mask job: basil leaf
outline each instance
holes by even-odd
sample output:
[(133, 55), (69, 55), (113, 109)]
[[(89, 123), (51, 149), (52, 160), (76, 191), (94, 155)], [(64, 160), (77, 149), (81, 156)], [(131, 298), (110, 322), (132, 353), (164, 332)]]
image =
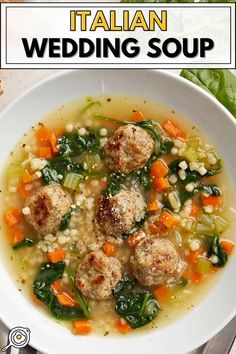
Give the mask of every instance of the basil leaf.
[(205, 90), (209, 93), (216, 97), (216, 99), (220, 102), (231, 112), (234, 117), (236, 117), (236, 76), (228, 70), (224, 69), (186, 69), (181, 71), (181, 76), (191, 81)]
[(27, 238), (25, 238), (21, 241), (13, 246), (12, 248), (15, 250), (26, 247), (30, 247), (34, 246), (36, 242), (33, 240), (26, 237)]

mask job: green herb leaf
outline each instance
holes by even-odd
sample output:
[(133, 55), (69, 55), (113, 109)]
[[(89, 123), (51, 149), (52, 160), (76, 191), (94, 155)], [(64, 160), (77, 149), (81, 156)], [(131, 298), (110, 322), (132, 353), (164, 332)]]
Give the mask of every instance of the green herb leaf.
[(115, 310), (120, 316), (126, 320), (129, 325), (133, 328), (138, 328), (143, 326), (147, 324), (153, 320), (157, 315), (160, 308), (152, 293), (148, 290), (140, 288), (137, 284), (136, 280), (124, 277), (117, 285), (113, 292), (113, 295), (116, 301)]
[(218, 262), (214, 264), (214, 266), (221, 267), (222, 267), (227, 263), (228, 257), (226, 253), (221, 246), (219, 240), (219, 236), (215, 236), (213, 239), (213, 241), (208, 254), (209, 256), (214, 255), (216, 255), (218, 258)]
[(36, 242), (33, 240), (26, 237), (27, 238), (25, 238), (21, 241), (13, 246), (12, 248), (15, 250), (26, 247), (30, 247), (34, 246)]
[(33, 291), (36, 297), (47, 306), (51, 314), (58, 319), (63, 320), (70, 320), (75, 319), (84, 318), (84, 315), (80, 307), (68, 307), (60, 304), (57, 298), (54, 294), (51, 288), (51, 284), (55, 281), (62, 278), (65, 268), (65, 262), (61, 262), (55, 263), (43, 263), (40, 267), (33, 284)]
[(235, 118), (236, 116), (236, 76), (228, 70), (218, 69), (186, 69), (181, 71), (181, 76), (191, 81), (205, 90), (214, 96), (219, 101), (232, 113)]
[(217, 185), (213, 184), (208, 184), (210, 185), (203, 185), (203, 191), (209, 194), (210, 195), (214, 196), (218, 196), (222, 195), (222, 191), (221, 190)]
[(71, 219), (72, 213), (71, 215), (72, 211), (71, 209), (65, 214), (64, 214), (61, 220), (60, 227), (60, 231), (63, 231), (67, 229)]

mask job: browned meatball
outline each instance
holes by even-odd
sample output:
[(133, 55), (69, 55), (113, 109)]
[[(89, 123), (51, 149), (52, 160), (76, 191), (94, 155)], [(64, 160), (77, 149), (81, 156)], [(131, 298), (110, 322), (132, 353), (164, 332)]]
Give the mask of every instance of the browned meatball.
[(137, 126), (130, 124), (123, 126), (119, 127), (113, 134), (104, 147), (105, 161), (110, 171), (118, 171), (124, 173), (128, 173), (139, 169), (143, 167), (149, 159), (154, 149), (154, 141), (145, 130)]
[(25, 207), (29, 207), (30, 211), (29, 215), (25, 215), (26, 220), (39, 234), (44, 235), (52, 233), (56, 233), (59, 229), (60, 224), (62, 216), (66, 214), (70, 210), (71, 200), (69, 196), (62, 188), (59, 184), (52, 184), (45, 186), (41, 187), (36, 191), (32, 195), (26, 199)]
[(76, 278), (76, 282), (77, 286), (85, 296), (95, 299), (100, 300), (107, 299), (111, 297), (112, 291), (120, 280), (122, 276), (121, 269), (121, 265), (118, 259), (112, 257), (108, 257), (100, 250), (87, 254), (79, 265)]
[(129, 232), (137, 221), (139, 221), (144, 217), (145, 209), (145, 203), (142, 197), (139, 193), (123, 189), (114, 196), (101, 196), (98, 198), (97, 205), (96, 222), (99, 227), (101, 232), (106, 236), (111, 236), (115, 238), (119, 237), (122, 233)]
[(165, 282), (169, 280), (175, 280), (179, 279), (184, 271), (186, 266), (185, 262), (181, 259), (174, 246), (170, 241), (157, 237), (151, 237), (140, 241), (136, 247), (133, 254), (130, 259), (131, 266), (133, 273), (140, 283), (146, 286), (154, 286)]

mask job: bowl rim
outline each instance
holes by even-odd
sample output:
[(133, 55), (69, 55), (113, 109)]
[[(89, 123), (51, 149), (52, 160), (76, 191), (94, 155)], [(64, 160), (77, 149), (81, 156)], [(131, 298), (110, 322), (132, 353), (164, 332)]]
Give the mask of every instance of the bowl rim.
[[(83, 69), (74, 69), (70, 70), (64, 70), (45, 78), (36, 83), (28, 88), (21, 94), (10, 102), (0, 113), (0, 125), (1, 123), (1, 119), (17, 104), (22, 100), (27, 97), (28, 94), (36, 90), (41, 86), (47, 85), (48, 82), (62, 78), (67, 75), (74, 72), (78, 73), (86, 71), (91, 74), (92, 72), (96, 71), (102, 74), (103, 72), (110, 71), (116, 71), (118, 70), (123, 72), (134, 71), (152, 72), (155, 76), (155, 72), (156, 73), (175, 81), (181, 85), (185, 86), (185, 87), (197, 92), (203, 97), (207, 98), (207, 99), (212, 105), (216, 105), (221, 112), (232, 122), (236, 130), (236, 122), (234, 116), (212, 95), (199, 86), (175, 73), (169, 72), (171, 71), (152, 69)], [(183, 348), (184, 352), (193, 350), (202, 345), (212, 338), (216, 334), (226, 326), (233, 318), (236, 314), (236, 302), (235, 305), (232, 309), (231, 314), (222, 321), (209, 332), (209, 331), (202, 337), (201, 341), (198, 340), (197, 342), (189, 344)], [(49, 353), (45, 347), (43, 343), (40, 343), (36, 340), (32, 343), (29, 344), (39, 351), (45, 353)], [(4, 325), (11, 329), (11, 324), (8, 320), (7, 313), (0, 313), (0, 319)], [(110, 340), (114, 340), (116, 338), (111, 336)]]

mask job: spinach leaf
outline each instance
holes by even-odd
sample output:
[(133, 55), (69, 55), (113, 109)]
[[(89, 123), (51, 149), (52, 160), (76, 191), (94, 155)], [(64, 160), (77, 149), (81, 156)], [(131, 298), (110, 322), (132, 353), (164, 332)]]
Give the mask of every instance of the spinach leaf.
[(54, 294), (51, 288), (51, 284), (55, 281), (61, 278), (64, 272), (65, 268), (65, 262), (62, 261), (57, 263), (43, 263), (40, 268), (37, 274), (33, 284), (33, 291), (36, 297), (47, 306), (52, 315), (58, 319), (63, 320), (68, 320), (82, 318), (84, 317), (83, 313), (79, 307), (68, 307), (60, 304), (57, 298)]
[(209, 93), (216, 97), (216, 99), (222, 103), (236, 118), (236, 76), (228, 70), (220, 69), (186, 69), (181, 71), (181, 76), (191, 81), (205, 90)]
[(169, 174), (177, 174), (180, 169), (179, 164), (183, 161), (185, 160), (182, 159), (176, 159), (172, 161), (168, 166), (169, 170)]
[(174, 143), (173, 142), (169, 140), (165, 140), (164, 142), (163, 140), (160, 146), (160, 149), (159, 154), (161, 155), (165, 155), (170, 153), (172, 148), (174, 145)]
[(71, 208), (67, 213), (63, 215), (60, 223), (60, 231), (63, 231), (67, 229), (71, 219), (72, 213), (71, 215), (72, 211)]
[(128, 175), (127, 175), (120, 173), (112, 173), (108, 178), (109, 182), (108, 187), (104, 190), (102, 194), (105, 196), (112, 196), (118, 193), (122, 188), (124, 182)]
[(50, 163), (49, 163), (41, 170), (42, 176), (42, 180), (44, 185), (52, 184), (55, 183), (59, 183), (60, 180), (58, 176), (58, 172), (52, 167)]
[(125, 277), (124, 276), (113, 291), (113, 295), (116, 301), (115, 310), (120, 316), (126, 320), (129, 325), (133, 328), (138, 328), (143, 326), (147, 324), (153, 320), (157, 315), (160, 308), (152, 293), (148, 290), (143, 289), (138, 286), (136, 280)]
[(222, 195), (222, 191), (221, 190), (217, 185), (213, 184), (208, 184), (210, 185), (203, 185), (203, 187), (202, 187), (204, 192), (208, 193), (210, 195), (214, 196), (218, 196)]
[(68, 275), (69, 280), (73, 288), (75, 296), (77, 302), (80, 306), (82, 310), (85, 317), (91, 317), (91, 315), (90, 310), (88, 306), (84, 300), (82, 295), (79, 289), (77, 288), (75, 278), (69, 267), (67, 267), (66, 271)]
[(59, 150), (60, 148), (59, 154), (65, 156), (71, 156), (71, 157), (80, 155), (83, 151), (87, 150), (93, 152), (98, 152), (100, 148), (100, 143), (98, 135), (95, 130), (88, 132), (85, 136), (81, 136), (75, 131), (68, 133), (63, 134), (58, 140), (57, 144), (59, 145)]
[(182, 184), (179, 190), (179, 197), (181, 205), (183, 205), (187, 200), (191, 198), (198, 193), (199, 193), (201, 188), (199, 187), (195, 187), (193, 191), (191, 192), (186, 191), (184, 184), (183, 186)]
[(15, 250), (26, 247), (30, 247), (34, 246), (36, 242), (33, 240), (26, 237), (27, 238), (25, 238), (21, 241), (13, 246), (12, 248)]
[(124, 241), (126, 239), (133, 234), (139, 229), (143, 226), (147, 218), (147, 211), (144, 216), (141, 220), (136, 222), (133, 226), (130, 231), (122, 234), (121, 237)]
[(218, 262), (215, 264), (214, 265), (218, 267), (222, 267), (227, 263), (228, 257), (226, 253), (221, 246), (219, 240), (219, 236), (215, 236), (213, 239), (213, 241), (208, 253), (208, 256), (215, 255), (218, 257)]

